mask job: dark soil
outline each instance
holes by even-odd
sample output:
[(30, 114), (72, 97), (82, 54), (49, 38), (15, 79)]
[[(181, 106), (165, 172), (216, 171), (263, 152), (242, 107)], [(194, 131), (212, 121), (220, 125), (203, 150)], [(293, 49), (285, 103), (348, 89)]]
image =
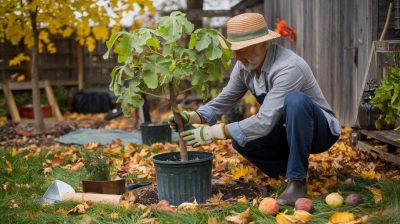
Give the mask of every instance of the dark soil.
[[(212, 195), (222, 193), (222, 200), (226, 201), (230, 200), (234, 200), (244, 196), (251, 202), (254, 198), (261, 197), (265, 197), (269, 194), (269, 190), (265, 187), (252, 183), (247, 183), (239, 181), (235, 181), (234, 183), (225, 185), (221, 185), (217, 184), (212, 186)], [(157, 191), (156, 187), (147, 187), (143, 188), (136, 189), (134, 193), (136, 197), (135, 203), (145, 204), (143, 205), (158, 204), (158, 198)]]
[(74, 122), (62, 122), (55, 124), (51, 127), (47, 129), (44, 133), (38, 134), (34, 134), (34, 128), (32, 123), (24, 124), (19, 124), (10, 122), (0, 127), (0, 146), (15, 147), (22, 147), (27, 146), (32, 144), (43, 145), (50, 145), (55, 143), (56, 138), (73, 130), (77, 129), (78, 125)]

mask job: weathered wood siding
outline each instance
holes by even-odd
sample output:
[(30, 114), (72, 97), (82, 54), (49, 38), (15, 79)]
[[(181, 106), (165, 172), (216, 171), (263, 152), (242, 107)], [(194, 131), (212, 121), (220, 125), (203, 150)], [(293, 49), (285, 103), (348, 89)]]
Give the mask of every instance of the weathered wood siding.
[[(281, 18), (285, 20), (287, 24), (295, 29), (297, 34), (297, 38), (296, 42), (290, 42), (287, 40), (281, 40), (280, 43), (293, 50), (308, 62), (316, 77), (324, 94), (340, 121), (342, 125), (348, 126), (352, 125), (352, 119), (356, 109), (357, 101), (356, 103), (357, 95), (361, 92), (360, 88), (366, 67), (371, 46), (372, 40), (376, 40), (378, 35), (378, 0), (265, 0), (264, 4), (265, 14), (268, 23), (271, 28), (275, 28), (275, 22), (276, 18)], [(385, 13), (386, 8), (382, 8)]]

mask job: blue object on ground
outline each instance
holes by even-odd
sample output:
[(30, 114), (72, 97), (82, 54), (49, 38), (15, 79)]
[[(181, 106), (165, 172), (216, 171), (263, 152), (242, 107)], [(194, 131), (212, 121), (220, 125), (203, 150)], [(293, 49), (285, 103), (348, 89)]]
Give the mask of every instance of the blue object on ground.
[[(101, 144), (110, 144), (113, 140), (117, 138), (121, 139), (123, 144), (127, 144), (131, 143), (136, 144), (142, 144), (142, 139), (140, 131), (128, 132), (117, 129), (80, 129), (61, 136), (59, 138), (57, 141), (64, 144), (86, 144), (95, 142)], [(179, 137), (178, 133), (174, 132), (172, 134), (172, 141), (175, 142), (179, 141)]]

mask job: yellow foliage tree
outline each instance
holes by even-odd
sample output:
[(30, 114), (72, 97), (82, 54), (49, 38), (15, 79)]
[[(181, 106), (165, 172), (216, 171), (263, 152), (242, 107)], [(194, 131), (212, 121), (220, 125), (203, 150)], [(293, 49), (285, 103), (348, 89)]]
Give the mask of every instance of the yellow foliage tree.
[(151, 0), (102, 0), (98, 1), (88, 0), (65, 0), (61, 1), (47, 0), (0, 0), (0, 42), (9, 41), (14, 45), (23, 42), (27, 49), (30, 49), (31, 59), (23, 54), (19, 54), (8, 63), (11, 65), (17, 65), (24, 61), (30, 60), (31, 64), (32, 90), (32, 94), (35, 118), (35, 128), (38, 133), (44, 131), (44, 124), (40, 106), (40, 93), (38, 83), (39, 79), (38, 74), (38, 55), (44, 48), (50, 53), (55, 53), (56, 49), (50, 38), (51, 35), (59, 34), (66, 38), (74, 34), (79, 44), (86, 45), (88, 51), (94, 51), (96, 40), (104, 41), (108, 39), (110, 34), (110, 22), (113, 21), (115, 25), (111, 30), (112, 33), (120, 30), (120, 21), (126, 13), (134, 11), (138, 8), (140, 13), (145, 13), (146, 9), (151, 15), (156, 11)]

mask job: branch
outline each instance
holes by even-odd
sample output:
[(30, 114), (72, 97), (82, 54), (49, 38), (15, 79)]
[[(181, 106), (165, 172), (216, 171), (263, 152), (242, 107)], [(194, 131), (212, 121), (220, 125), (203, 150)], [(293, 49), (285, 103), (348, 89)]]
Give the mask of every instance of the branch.
[(139, 92), (144, 94), (159, 98), (164, 99), (170, 100), (168, 99), (170, 98), (163, 96), (161, 96), (147, 92), (143, 91), (144, 90), (139, 90)]
[(194, 89), (194, 86), (191, 87), (179, 92), (179, 94), (181, 94), (191, 90)]

